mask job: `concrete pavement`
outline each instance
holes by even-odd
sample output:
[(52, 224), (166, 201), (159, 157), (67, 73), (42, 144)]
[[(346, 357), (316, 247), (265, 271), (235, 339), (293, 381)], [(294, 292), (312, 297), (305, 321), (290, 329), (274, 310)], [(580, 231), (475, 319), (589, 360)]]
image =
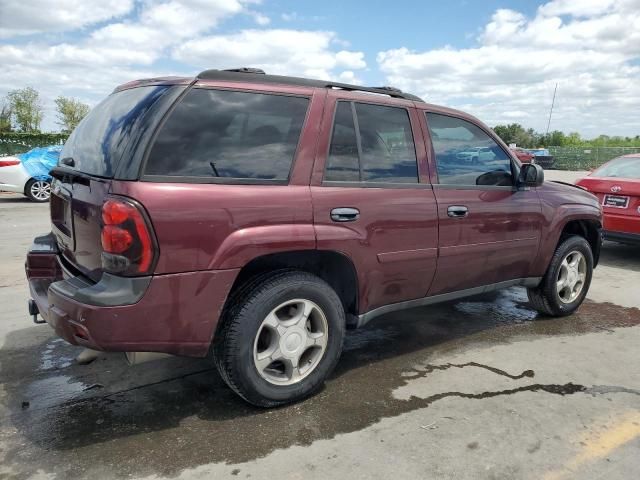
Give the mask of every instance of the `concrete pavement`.
[(246, 405), (223, 384), (209, 361), (175, 358), (128, 368), (120, 355), (101, 354), (95, 363), (81, 367), (72, 361), (79, 350), (55, 338), (48, 326), (34, 326), (26, 313), (27, 292), (23, 272), (24, 255), (32, 237), (48, 230), (48, 206), (33, 204), (13, 196), (0, 196), (0, 478), (182, 478), (280, 478), (284, 479), (347, 478), (435, 478), (492, 479), (633, 478), (640, 469), (640, 256), (640, 248), (606, 243), (587, 301), (576, 314), (559, 320), (540, 317), (527, 306), (524, 289), (515, 288), (492, 295), (389, 315), (349, 335), (340, 364), (324, 389), (316, 396), (298, 404), (274, 410), (259, 410)]

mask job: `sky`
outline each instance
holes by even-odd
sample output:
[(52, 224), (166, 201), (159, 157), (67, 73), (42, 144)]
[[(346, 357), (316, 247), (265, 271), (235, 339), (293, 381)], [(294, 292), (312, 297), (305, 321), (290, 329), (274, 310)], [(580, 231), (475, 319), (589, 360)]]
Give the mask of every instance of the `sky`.
[(259, 67), (270, 73), (329, 79), (372, 86), (390, 85), (421, 96), (425, 101), (469, 111), (491, 126), (515, 122), (545, 132), (554, 88), (559, 85), (550, 128), (592, 137), (601, 134), (634, 136), (640, 134), (640, 0), (446, 0), (345, 1), (339, 0), (0, 0), (0, 98), (13, 89), (32, 86), (41, 93), (45, 114), (43, 130), (58, 131), (53, 100), (60, 95), (75, 97), (93, 106), (112, 91), (116, 85), (135, 79), (161, 75), (192, 75), (209, 68)]

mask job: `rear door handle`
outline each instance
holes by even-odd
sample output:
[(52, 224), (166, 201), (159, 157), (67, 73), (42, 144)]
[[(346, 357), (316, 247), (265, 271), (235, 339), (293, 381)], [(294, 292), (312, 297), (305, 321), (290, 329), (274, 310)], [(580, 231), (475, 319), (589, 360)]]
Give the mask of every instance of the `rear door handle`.
[(468, 214), (468, 208), (465, 206), (455, 205), (453, 205), (448, 207), (447, 212), (448, 216), (454, 218), (462, 218), (467, 216)]
[(336, 222), (347, 222), (354, 221), (358, 219), (361, 212), (355, 208), (341, 207), (339, 208), (335, 208), (331, 210), (331, 219)]

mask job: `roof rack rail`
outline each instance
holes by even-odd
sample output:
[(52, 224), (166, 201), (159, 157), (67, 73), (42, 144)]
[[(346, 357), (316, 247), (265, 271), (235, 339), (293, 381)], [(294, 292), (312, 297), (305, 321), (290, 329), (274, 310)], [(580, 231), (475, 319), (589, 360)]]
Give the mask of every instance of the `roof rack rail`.
[[(399, 98), (414, 101), (423, 102), (423, 100), (417, 96), (403, 92), (399, 89), (390, 86), (376, 87), (367, 87), (324, 80), (315, 80), (297, 77), (274, 75), (268, 75), (261, 69), (246, 67), (241, 68), (221, 70), (213, 69), (203, 71), (196, 76), (197, 79), (218, 80), (254, 81), (257, 83), (267, 83), (282, 84), (323, 88), (333, 88), (351, 91), (357, 91), (387, 95), (395, 98)], [(257, 75), (252, 80), (252, 74)]]
[(222, 71), (234, 72), (243, 73), (247, 73), (260, 74), (264, 75), (265, 74), (264, 70), (258, 68), (246, 67), (240, 67), (242, 68), (225, 69)]

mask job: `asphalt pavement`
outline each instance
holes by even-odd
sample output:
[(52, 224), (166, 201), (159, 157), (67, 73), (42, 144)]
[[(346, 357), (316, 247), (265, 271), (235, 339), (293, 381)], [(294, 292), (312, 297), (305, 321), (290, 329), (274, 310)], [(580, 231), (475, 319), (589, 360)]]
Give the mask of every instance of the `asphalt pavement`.
[[(560, 319), (541, 317), (527, 305), (525, 291), (517, 287), (486, 296), (388, 315), (348, 335), (341, 361), (322, 392), (299, 404), (268, 411), (248, 406), (226, 387), (208, 360), (172, 358), (128, 368), (121, 354), (101, 354), (96, 361), (84, 367), (73, 362), (80, 349), (57, 339), (47, 325), (33, 325), (25, 307), (28, 296), (23, 269), (24, 255), (33, 237), (48, 230), (48, 208), (11, 194), (0, 197), (0, 479), (153, 478), (208, 479), (212, 478), (489, 479), (637, 479), (640, 466), (640, 248), (606, 243), (587, 300), (575, 315)], [(575, 174), (547, 172), (547, 178), (573, 179)]]

